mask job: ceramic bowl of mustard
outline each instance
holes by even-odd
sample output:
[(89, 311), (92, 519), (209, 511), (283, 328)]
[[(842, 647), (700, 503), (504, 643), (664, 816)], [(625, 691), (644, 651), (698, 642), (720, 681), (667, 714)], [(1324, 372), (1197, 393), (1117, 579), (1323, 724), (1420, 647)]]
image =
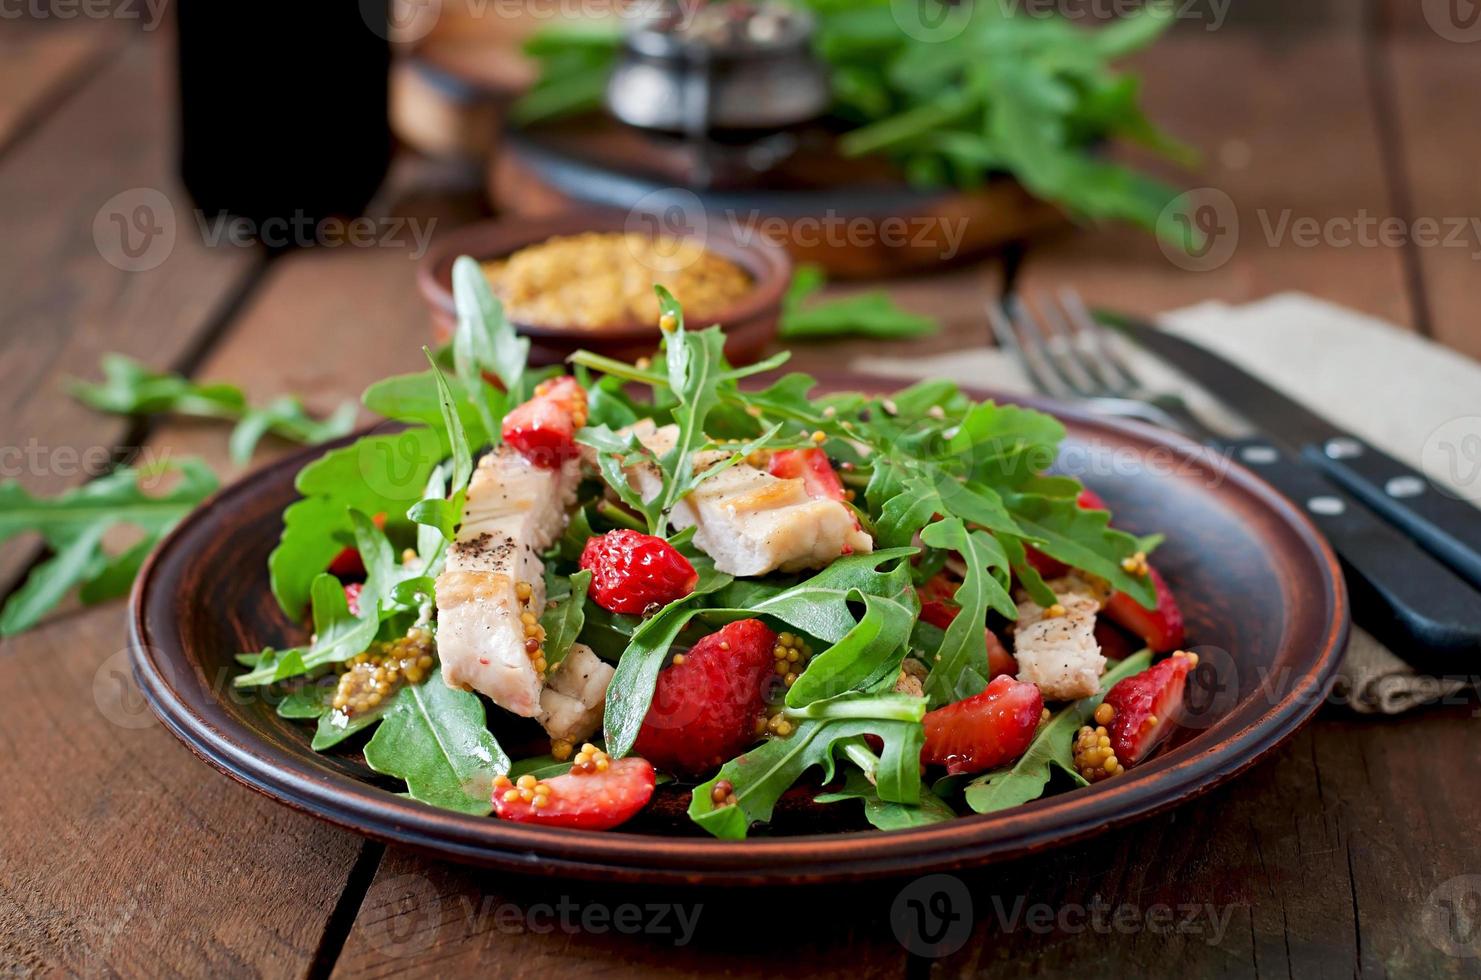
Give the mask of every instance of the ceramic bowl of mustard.
[(517, 331), (531, 340), (531, 361), (540, 364), (559, 362), (579, 348), (630, 361), (653, 353), (661, 338), (654, 284), (663, 284), (683, 303), (687, 322), (695, 329), (719, 323), (727, 334), (726, 354), (737, 365), (756, 360), (776, 335), (782, 300), (794, 270), (785, 249), (757, 235), (743, 240), (715, 221), (699, 235), (673, 237), (621, 213), (580, 213), (540, 219), (497, 220), (470, 224), (440, 238), (418, 268), (418, 285), (429, 306), (433, 331), (440, 342), (450, 338), (456, 322), (451, 281), (452, 263), (463, 254), (478, 259)]

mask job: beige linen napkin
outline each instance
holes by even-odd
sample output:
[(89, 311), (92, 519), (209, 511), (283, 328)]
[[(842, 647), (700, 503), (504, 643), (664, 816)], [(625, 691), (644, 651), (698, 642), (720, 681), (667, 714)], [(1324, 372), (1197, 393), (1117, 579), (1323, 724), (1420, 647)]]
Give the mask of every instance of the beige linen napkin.
[[(1425, 448), (1444, 426), (1481, 425), (1481, 364), (1384, 322), (1299, 293), (1285, 293), (1238, 307), (1214, 301), (1163, 315), (1162, 325), (1220, 353), (1332, 421), (1418, 469), (1423, 467)], [(1397, 714), (1425, 704), (1464, 697), (1471, 681), (1421, 675), (1360, 628), (1355, 628), (1332, 698), (1360, 713)], [(940, 377), (1007, 390), (1030, 391), (1027, 380), (1009, 355), (985, 348), (915, 359), (860, 358), (852, 365), (856, 371), (900, 378)], [(1178, 390), (1210, 425), (1238, 434), (1240, 425), (1232, 416), (1169, 368), (1124, 343), (1119, 347), (1152, 390)]]

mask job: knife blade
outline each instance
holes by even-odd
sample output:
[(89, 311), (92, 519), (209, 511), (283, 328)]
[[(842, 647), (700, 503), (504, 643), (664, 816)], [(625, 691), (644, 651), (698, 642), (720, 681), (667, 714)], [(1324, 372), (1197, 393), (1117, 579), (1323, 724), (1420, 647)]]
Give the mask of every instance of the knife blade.
[(1139, 320), (1099, 310), (1096, 318), (1180, 371), (1248, 420), (1267, 437), (1317, 465), (1335, 482), (1396, 527), (1473, 586), (1481, 590), (1481, 510), (1425, 476), (1333, 424), (1250, 373), (1195, 343)]

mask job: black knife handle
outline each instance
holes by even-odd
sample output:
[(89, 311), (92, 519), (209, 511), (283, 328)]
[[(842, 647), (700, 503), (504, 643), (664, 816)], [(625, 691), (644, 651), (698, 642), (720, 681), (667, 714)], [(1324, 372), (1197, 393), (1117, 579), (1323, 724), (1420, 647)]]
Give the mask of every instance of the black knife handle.
[(1481, 595), (1414, 543), (1331, 482), (1318, 465), (1283, 453), (1264, 440), (1252, 439), (1226, 443), (1236, 458), (1298, 506), (1328, 539), (1342, 562), (1349, 588), (1354, 619), (1393, 651), (1418, 669), (1437, 674), (1475, 674), (1481, 666)]
[(1355, 437), (1341, 436), (1303, 449), (1303, 456), (1316, 463), (1338, 484), (1400, 529), (1477, 588), (1481, 588), (1481, 510), (1438, 487), (1433, 481)]

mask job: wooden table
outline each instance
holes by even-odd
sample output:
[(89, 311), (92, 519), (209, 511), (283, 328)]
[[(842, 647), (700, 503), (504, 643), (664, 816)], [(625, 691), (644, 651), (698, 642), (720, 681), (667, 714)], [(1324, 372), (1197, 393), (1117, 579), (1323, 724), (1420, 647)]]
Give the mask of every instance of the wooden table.
[[(902, 883), (834, 891), (668, 894), (532, 881), (446, 866), (314, 821), (233, 784), (196, 759), (150, 717), (126, 679), (124, 605), (64, 609), (36, 630), (0, 644), (0, 971), (101, 974), (444, 975), (475, 970), (528, 977), (583, 973), (909, 975), (1037, 971), (1052, 976), (1462, 975), (1476, 973), (1475, 907), (1481, 870), (1475, 705), (1439, 705), (1396, 720), (1358, 718), (1330, 705), (1284, 749), (1229, 787), (1113, 836), (1028, 861), (962, 876), (972, 895), (975, 931), (958, 951), (937, 960), (914, 955), (893, 938), (890, 910)], [(189, 214), (171, 170), (166, 46), (128, 17), (6, 19), (0, 38), (0, 417), (4, 443), (38, 447), (24, 484), (51, 493), (87, 478), (61, 452), (102, 447), (118, 459), (140, 451), (199, 454), (230, 476), (222, 429), (161, 421), (138, 426), (87, 411), (59, 393), (64, 377), (94, 373), (100, 352), (120, 351), (203, 378), (235, 380), (256, 399), (295, 390), (323, 411), (388, 371), (413, 369), (427, 328), (408, 248), (324, 248), (269, 260), (253, 249), (202, 246), (186, 222), (168, 260), (150, 272), (124, 272), (101, 260), (90, 229), (97, 210), (120, 191), (157, 187)], [(1379, 316), (1477, 356), (1475, 241), (1462, 248), (1302, 246), (1264, 233), (1260, 216), (1449, 218), (1481, 215), (1478, 46), (1442, 38), (1415, 4), (1300, 4), (1301, 17), (1269, 3), (1213, 32), (1190, 23), (1143, 62), (1153, 114), (1207, 153), (1200, 182), (1227, 192), (1244, 229), (1232, 261), (1206, 274), (1175, 268), (1143, 234), (1094, 229), (1031, 248), (1012, 271), (1029, 284), (1074, 283), (1093, 300), (1147, 314), (1209, 297), (1240, 301), (1297, 288)], [(948, 330), (926, 343), (883, 347), (902, 356), (984, 342), (980, 304), (1003, 287), (1005, 268), (996, 260), (893, 286), (903, 304), (944, 317)], [(408, 160), (398, 165), (380, 212), (454, 224), (479, 212), (476, 181)], [(595, 918), (624, 903), (676, 903), (700, 915), (692, 938), (601, 926)], [(10, 591), (38, 555), (34, 540), (0, 546), (0, 589)], [(837, 349), (800, 351), (803, 367), (839, 362)], [(1085, 917), (1096, 907), (1113, 927), (1096, 931)]]

